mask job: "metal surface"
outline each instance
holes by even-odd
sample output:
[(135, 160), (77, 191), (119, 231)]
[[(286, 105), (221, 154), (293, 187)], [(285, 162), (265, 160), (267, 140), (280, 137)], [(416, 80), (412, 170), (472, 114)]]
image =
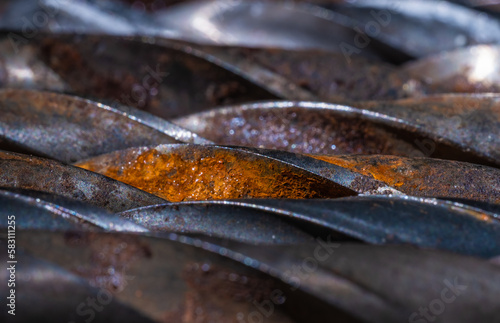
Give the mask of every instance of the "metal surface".
[[(362, 51), (352, 47), (352, 40), (359, 38), (359, 32), (354, 21), (338, 13), (313, 5), (313, 1), (235, 1), (229, 0), (207, 1), (171, 1), (167, 4), (161, 0), (140, 2), (136, 0), (130, 5), (108, 0), (94, 1), (90, 0), (68, 3), (55, 0), (42, 0), (35, 2), (28, 0), (19, 0), (7, 2), (0, 11), (0, 28), (22, 31), (26, 29), (26, 21), (14, 17), (38, 17), (43, 15), (44, 23), (35, 23), (39, 32), (48, 32), (56, 34), (67, 33), (103, 34), (121, 36), (152, 36), (180, 40), (187, 40), (201, 44), (228, 44), (232, 45), (297, 49), (313, 48), (341, 52), (354, 48), (355, 56), (381, 57), (397, 62), (408, 60), (409, 55), (383, 42), (384, 38), (376, 34), (372, 34)], [(172, 7), (172, 2), (179, 2)]]
[(193, 143), (211, 143), (202, 138), (166, 121), (161, 121), (161, 127), (151, 128), (150, 124), (141, 120), (141, 116), (137, 112), (130, 108), (127, 113), (102, 104), (74, 97), (46, 92), (19, 90), (0, 90), (0, 112), (2, 116), (0, 123), (0, 143), (11, 149), (15, 148), (62, 161), (68, 163), (109, 152), (132, 147), (162, 143), (174, 143), (180, 140)]
[(119, 213), (121, 217), (131, 220), (155, 232), (173, 232), (191, 236), (196, 235), (207, 236), (227, 239), (257, 245), (268, 245), (281, 244), (288, 245), (309, 243), (314, 242), (313, 232), (306, 233), (304, 229), (289, 223), (286, 219), (281, 219), (265, 212), (257, 212), (250, 208), (235, 208), (230, 201), (220, 201), (220, 203), (201, 202), (197, 203), (175, 203), (158, 205), (130, 210)]
[[(148, 207), (122, 212), (121, 215), (155, 231), (167, 230), (183, 233), (199, 232), (217, 237), (229, 237), (233, 240), (244, 242), (246, 235), (250, 236), (249, 242), (253, 244), (260, 235), (264, 237), (270, 235), (267, 228), (262, 228), (261, 218), (282, 219), (299, 227), (315, 236), (335, 236), (337, 240), (347, 236), (371, 244), (409, 244), (424, 248), (441, 249), (474, 256), (488, 258), (500, 255), (500, 214), (492, 213), (457, 202), (442, 201), (430, 198), (421, 198), (390, 196), (364, 196), (323, 200), (281, 200), (265, 199), (259, 200), (203, 201), (176, 203)], [(296, 238), (295, 230), (290, 230), (295, 244), (307, 242)], [(255, 236), (255, 230), (261, 231)]]
[(374, 179), (355, 173), (343, 168), (306, 156), (271, 150), (231, 147), (188, 145), (179, 144), (129, 149), (100, 156), (77, 163), (79, 167), (108, 176), (174, 202), (192, 200), (250, 198), (320, 198), (350, 196), (358, 194), (398, 194), (399, 192)]
[[(420, 153), (419, 149), (410, 141), (398, 136), (398, 128), (403, 121), (381, 114), (373, 114), (369, 117), (369, 111), (338, 105), (323, 103), (278, 101), (276, 102), (261, 102), (221, 108), (188, 116), (174, 120), (173, 122), (219, 144), (247, 146), (284, 150), (300, 153), (317, 154), (387, 154), (408, 156)], [(384, 122), (392, 125), (393, 129), (385, 126)]]
[(353, 0), (347, 4), (335, 7), (336, 11), (359, 22), (360, 29), (365, 31), (369, 34), (375, 34), (383, 41), (391, 46), (410, 54), (414, 57), (418, 58), (443, 51), (475, 44), (500, 43), (500, 22), (490, 15), (445, 1), (411, 0), (404, 1), (394, 0)]
[(489, 165), (500, 166), (500, 96), (493, 94), (479, 94), (469, 95), (452, 94), (448, 95), (440, 95), (411, 99), (399, 100), (391, 102), (378, 102), (352, 103), (357, 107), (378, 113), (382, 113), (398, 119), (404, 120), (406, 128), (431, 140), (420, 140), (420, 146), (425, 145), (426, 156), (440, 158), (460, 160)]
[[(260, 273), (250, 266), (238, 263), (224, 257), (189, 244), (184, 240), (175, 242), (175, 235), (169, 240), (127, 235), (88, 233), (79, 232), (50, 234), (33, 231), (19, 231), (17, 239), (18, 249), (49, 262), (78, 277), (80, 284), (94, 287), (74, 296), (84, 296), (76, 304), (83, 302), (87, 305), (87, 298), (96, 299), (98, 305), (106, 305), (100, 299), (113, 301), (127, 308), (129, 312), (138, 312), (155, 322), (189, 322), (195, 319), (206, 321), (233, 322), (239, 312), (249, 315), (255, 308), (251, 301), (268, 299), (275, 288), (284, 289), (278, 281)], [(33, 310), (20, 313), (20, 316), (37, 314), (47, 322), (54, 317), (64, 317), (63, 321), (88, 319), (88, 314), (79, 315), (85, 307), (68, 306), (70, 302), (57, 303), (58, 298), (50, 298), (51, 289), (31, 291), (25, 276), (19, 276), (19, 297), (39, 298), (45, 296), (42, 302), (33, 305)], [(282, 308), (276, 308), (273, 316), (276, 321), (282, 323), (294, 322)], [(305, 303), (293, 301), (287, 297), (290, 302), (302, 309), (319, 307), (312, 300)], [(61, 272), (52, 270), (51, 275), (38, 277), (47, 285), (53, 281), (51, 277)], [(19, 271), (31, 269), (32, 264), (19, 262)], [(95, 311), (95, 316), (105, 321), (99, 312)], [(45, 309), (58, 307), (54, 313)], [(117, 310), (111, 306), (110, 311)], [(68, 300), (76, 300), (72, 296)], [(3, 311), (0, 315), (7, 315)]]
[[(359, 317), (365, 322), (404, 322), (411, 318), (420, 319), (419, 308), (426, 306), (440, 295), (446, 287), (460, 286), (460, 296), (451, 304), (447, 304), (447, 310), (439, 316), (435, 316), (435, 322), (472, 322), (478, 318), (487, 318), (492, 321), (498, 320), (497, 301), (491, 297), (499, 292), (500, 268), (485, 261), (479, 261), (475, 258), (462, 257), (452, 254), (401, 246), (380, 247), (357, 244), (341, 244), (329, 243), (330, 248), (322, 249), (318, 243), (315, 247), (280, 248), (276, 246), (273, 253), (265, 253), (252, 247), (238, 246), (238, 252), (259, 261), (260, 265), (265, 264), (279, 272), (287, 272), (297, 261), (303, 263), (309, 257), (313, 257), (318, 250), (323, 250), (320, 255), (324, 261), (317, 260), (319, 267), (312, 273), (302, 270), (296, 270), (283, 277), (311, 293), (319, 293), (330, 302), (334, 303)], [(369, 301), (369, 295), (377, 295)], [(344, 292), (339, 291), (344, 286)]]
[[(155, 24), (168, 30), (159, 34), (172, 38), (180, 38), (195, 42), (209, 44), (232, 45), (252, 47), (274, 47), (292, 49), (314, 48), (340, 52), (342, 51), (340, 44), (352, 40), (356, 33), (351, 27), (351, 21), (347, 18), (333, 12), (317, 14), (318, 8), (300, 5), (291, 2), (269, 1), (244, 1), (218, 0), (220, 1), (188, 1), (166, 10), (155, 13), (153, 17)], [(371, 48), (367, 48), (365, 55), (370, 53)]]
[[(0, 84), (10, 87), (60, 91), (63, 87), (66, 92), (107, 103), (112, 106), (119, 104), (135, 107), (160, 117), (169, 118), (202, 110), (222, 104), (229, 104), (251, 100), (273, 99), (277, 97), (242, 77), (209, 61), (207, 57), (194, 56), (190, 47), (174, 43), (157, 45), (154, 38), (129, 38), (106, 36), (62, 35), (45, 35), (41, 33), (30, 42), (20, 42), (13, 46), (8, 33), (4, 32), (1, 42), (0, 61)], [(57, 79), (57, 82), (44, 82), (50, 74), (52, 79)], [(31, 65), (42, 65), (41, 73)], [(26, 53), (22, 56), (18, 56), (17, 52)]]
[(324, 101), (337, 103), (362, 100), (391, 99), (419, 96), (426, 92), (426, 84), (391, 65), (379, 60), (369, 59), (355, 55), (317, 50), (287, 50), (276, 48), (252, 48), (217, 46), (208, 46), (190, 45), (203, 52), (213, 56), (258, 84), (265, 88), (272, 88), (278, 96), (294, 100)]
[(108, 210), (112, 212), (117, 212), (142, 206), (158, 204), (166, 201), (164, 200), (124, 184), (98, 174), (92, 173), (76, 167), (64, 165), (56, 161), (8, 152), (0, 151), (0, 188), (16, 188), (40, 191), (55, 194), (82, 201)]
[(470, 0), (78, 0), (0, 0), (0, 150), (0, 237), (1, 260), (9, 266), (0, 273), (0, 296), (10, 304), (15, 292), (16, 316), (0, 311), (0, 322), (171, 322), (175, 323), (318, 322), (500, 322), (500, 95), (497, 61), (500, 41), (500, 15), (494, 12), (498, 1)]
[(426, 98), (391, 101), (353, 102), (351, 106), (337, 105), (325, 103), (283, 101), (250, 103), (242, 105), (225, 107), (177, 119), (173, 122), (219, 144), (230, 145), (240, 145), (290, 151), (299, 153), (332, 155), (343, 154), (381, 154), (411, 157), (433, 157), (465, 161), (489, 165), (499, 165), (500, 138), (497, 134), (500, 127), (500, 116), (496, 97), (485, 95), (481, 96), (439, 96)]
[[(139, 309), (134, 309), (115, 298), (104, 298), (111, 294), (103, 295), (103, 291), (97, 287), (91, 285), (88, 281), (77, 274), (47, 261), (32, 256), (19, 249), (17, 256), (18, 262), (16, 276), (16, 294), (18, 302), (18, 308), (15, 316), (11, 316), (5, 311), (0, 312), (0, 319), (4, 322), (34, 321), (39, 322), (62, 322), (81, 321), (82, 317), (89, 319), (91, 316), (87, 308), (81, 306), (89, 299), (96, 299), (97, 294), (105, 301), (106, 306), (97, 305), (98, 315), (93, 315), (93, 322), (111, 322), (115, 323), (122, 322), (152, 323), (156, 321), (146, 317)], [(2, 282), (7, 282), (8, 270), (0, 275)], [(5, 262), (8, 258), (2, 255), (1, 259)], [(24, 304), (29, 304), (29, 310), (27, 310)], [(7, 291), (2, 287), (2, 295)], [(81, 311), (76, 312), (77, 307)], [(0, 243), (4, 244), (3, 239)]]
[[(291, 247), (257, 247), (234, 243), (211, 243), (171, 234), (170, 241), (134, 236), (95, 233), (71, 235), (28, 232), (18, 235), (18, 246), (37, 257), (49, 261), (86, 279), (95, 286), (111, 292), (116, 300), (147, 313), (156, 320), (168, 318), (177, 322), (189, 322), (182, 316), (194, 312), (195, 307), (201, 307), (203, 311), (196, 314), (205, 317), (219, 313), (219, 322), (234, 320), (238, 312), (246, 316), (256, 309), (251, 301), (275, 300), (270, 296), (273, 289), (281, 292), (272, 317), (274, 322), (287, 322), (283, 312), (296, 314), (294, 322), (326, 322), (340, 314), (339, 320), (349, 322), (348, 318), (365, 322), (400, 322), (405, 320), (423, 304), (428, 304), (446, 287), (455, 286), (455, 301), (447, 305), (448, 310), (436, 317), (436, 322), (471, 321), (479, 318), (494, 322), (498, 319), (497, 300), (500, 293), (500, 271), (496, 265), (473, 258), (404, 246), (382, 247), (346, 243), (340, 245), (331, 240), (313, 245)], [(300, 270), (306, 260), (315, 264), (314, 271)], [(256, 270), (278, 278), (289, 285), (279, 284), (274, 280), (260, 274)], [(239, 280), (241, 276), (246, 276), (245, 284)], [(115, 253), (116, 248), (121, 250), (120, 257)], [(49, 304), (53, 304), (50, 298), (46, 298)]]
[(402, 67), (402, 71), (416, 78), (423, 79), (429, 83), (429, 92), (439, 93), (454, 92), (479, 93), (480, 92), (500, 92), (500, 67), (498, 64), (500, 57), (500, 46), (496, 45), (478, 45), (445, 52), (423, 58), (419, 60), (408, 63)]
[[(2, 208), (2, 213), (16, 216), (16, 227), (19, 229), (42, 229), (52, 231), (56, 230), (63, 231), (99, 230), (135, 232), (150, 232), (145, 227), (136, 224), (104, 210), (82, 202), (54, 195), (41, 192), (13, 189), (15, 190), (0, 190), (0, 197)], [(4, 221), (0, 226), (6, 230), (8, 221)]]
[(320, 159), (383, 182), (390, 186), (395, 188), (404, 193), (413, 196), (427, 196), (449, 198), (459, 198), (500, 204), (500, 169), (480, 165), (429, 158), (409, 158), (379, 155), (368, 156), (358, 155), (348, 156), (311, 156)]

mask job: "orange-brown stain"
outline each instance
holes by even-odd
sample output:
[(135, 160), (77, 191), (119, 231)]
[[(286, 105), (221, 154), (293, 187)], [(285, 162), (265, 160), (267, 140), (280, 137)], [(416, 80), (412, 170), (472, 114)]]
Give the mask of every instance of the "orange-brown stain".
[[(403, 165), (403, 158), (378, 156), (379, 163), (371, 163), (365, 158), (354, 156), (335, 156), (313, 155), (309, 155), (312, 157), (348, 169), (383, 182), (392, 187), (401, 187), (414, 176), (413, 171)], [(402, 167), (405, 170), (402, 172)]]
[(173, 202), (193, 200), (228, 199), (243, 198), (293, 198), (298, 199), (332, 197), (340, 195), (331, 183), (318, 177), (308, 176), (293, 172), (287, 166), (266, 160), (252, 159), (243, 159), (229, 153), (215, 152), (210, 156), (200, 157), (184, 157), (177, 153), (169, 153), (165, 154), (153, 149), (140, 154), (133, 162), (115, 167), (103, 168), (91, 161), (76, 165), (85, 169), (97, 172)]

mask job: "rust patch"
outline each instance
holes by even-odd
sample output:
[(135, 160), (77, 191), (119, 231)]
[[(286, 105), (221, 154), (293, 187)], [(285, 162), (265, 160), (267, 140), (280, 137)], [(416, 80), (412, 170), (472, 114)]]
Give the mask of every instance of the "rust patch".
[(232, 154), (216, 151), (211, 156), (187, 157), (177, 153), (161, 154), (156, 148), (140, 154), (134, 161), (118, 166), (101, 167), (98, 163), (89, 161), (76, 165), (88, 170), (100, 173), (166, 199), (173, 202), (193, 200), (232, 199), (243, 198), (293, 198), (297, 199), (330, 197), (339, 195), (333, 184), (316, 176), (307, 176), (299, 172), (295, 172), (286, 165), (263, 159), (242, 159)]
[(361, 158), (354, 156), (320, 156), (310, 155), (310, 156), (351, 170), (366, 176), (368, 176), (385, 183), (393, 187), (399, 188), (405, 183), (403, 178), (410, 179), (414, 177), (414, 170), (409, 168), (403, 169), (405, 165), (402, 158), (387, 156), (376, 156), (380, 162), (375, 164), (367, 162), (366, 158)]
[(462, 162), (427, 158), (406, 158), (394, 156), (328, 156), (310, 155), (310, 156), (348, 169), (383, 182), (407, 194), (418, 196), (451, 197), (463, 198), (494, 203), (500, 203), (500, 192), (497, 187), (500, 180), (500, 170), (495, 168)]

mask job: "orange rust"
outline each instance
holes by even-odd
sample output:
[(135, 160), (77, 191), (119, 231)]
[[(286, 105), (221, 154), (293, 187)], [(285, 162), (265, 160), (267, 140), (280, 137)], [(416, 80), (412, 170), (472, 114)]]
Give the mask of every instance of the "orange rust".
[(487, 169), (482, 166), (454, 161), (423, 158), (410, 158), (382, 155), (360, 155), (338, 156), (311, 155), (311, 157), (325, 161), (364, 175), (371, 177), (397, 189), (406, 194), (417, 196), (452, 197), (499, 203), (500, 195), (492, 186), (498, 182), (496, 169)]
[[(371, 163), (368, 163), (366, 159), (353, 156), (327, 156), (309, 155), (312, 157), (354, 171), (363, 175), (372, 177), (377, 180), (381, 181), (393, 187), (399, 187), (404, 186), (405, 182), (410, 181), (414, 175), (414, 171), (412, 169), (406, 168), (403, 162), (405, 159), (389, 156), (377, 156), (380, 162), (375, 164)], [(403, 167), (405, 171), (401, 171)]]
[(331, 184), (321, 179), (293, 172), (286, 166), (265, 160), (253, 159), (242, 159), (232, 154), (220, 152), (215, 152), (211, 156), (186, 158), (177, 153), (163, 154), (153, 149), (140, 154), (133, 162), (116, 167), (110, 167), (103, 169), (92, 161), (79, 164), (78, 166), (91, 171), (95, 171), (173, 202), (193, 200), (228, 199), (243, 198), (292, 198), (299, 199), (329, 197), (337, 195)]

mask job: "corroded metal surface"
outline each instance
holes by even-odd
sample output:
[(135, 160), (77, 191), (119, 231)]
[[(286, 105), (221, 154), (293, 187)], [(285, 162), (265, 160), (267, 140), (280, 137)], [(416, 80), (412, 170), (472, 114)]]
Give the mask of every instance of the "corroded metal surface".
[[(277, 101), (251, 104), (218, 109), (188, 116), (174, 120), (175, 123), (219, 144), (248, 146), (284, 150), (300, 153), (319, 154), (385, 154), (409, 156), (421, 153), (412, 142), (398, 136), (397, 129), (391, 129), (379, 123), (388, 116), (380, 115), (375, 117), (379, 122), (370, 120), (358, 109), (330, 104), (303, 102), (281, 102)], [(397, 121), (392, 123), (397, 125)]]
[[(491, 14), (483, 1), (365, 0), (188, 0), (112, 0), (52, 1), (9, 0), (0, 3), (0, 150), (0, 228), (9, 233), (0, 235), (1, 261), (16, 260), (16, 320), (52, 322), (170, 322), (174, 323), (313, 322), (500, 322), (498, 306), (500, 295), (500, 112), (497, 68), (500, 16)], [(0, 296), (12, 295), (12, 272), (4, 269), (0, 276)], [(0, 321), (12, 322), (9, 312), (0, 311)]]
[(188, 116), (174, 120), (175, 123), (219, 144), (269, 148), (309, 154), (381, 154), (411, 157), (433, 157), (465, 161), (489, 165), (498, 165), (500, 146), (498, 131), (500, 127), (500, 115), (496, 96), (482, 95), (475, 97), (465, 97), (458, 95), (443, 95), (423, 98), (391, 101), (374, 101), (353, 103), (349, 106), (322, 103), (281, 101), (252, 103), (238, 106), (231, 106)]
[(128, 209), (165, 202), (164, 200), (109, 178), (71, 166), (67, 166), (55, 161), (8, 152), (0, 151), (0, 187), (7, 188), (17, 188), (41, 191), (79, 200), (115, 212), (123, 211)]
[[(2, 40), (4, 50), (0, 53), (7, 86), (21, 86), (34, 89), (51, 90), (60, 90), (62, 86), (69, 92), (81, 96), (105, 100), (139, 108), (161, 117), (173, 117), (219, 105), (261, 99), (271, 99), (276, 97), (238, 75), (210, 62), (206, 59), (189, 54), (190, 49), (180, 45), (155, 45), (153, 37), (146, 40), (105, 36), (62, 35), (60, 36), (40, 35), (32, 42), (19, 44), (19, 51), (32, 54), (16, 63), (17, 55), (5, 33)], [(53, 86), (53, 82), (44, 82), (38, 79), (38, 72), (30, 64), (34, 60), (52, 75), (56, 75), (60, 82)], [(32, 75), (28, 81), (10, 83), (8, 80), (15, 79), (19, 69), (15, 65), (19, 65), (28, 71), (23, 76)]]
[(356, 194), (353, 190), (306, 171), (278, 161), (241, 150), (214, 146), (163, 145), (155, 147), (131, 149), (108, 154), (77, 163), (79, 167), (108, 176), (174, 202), (188, 200), (244, 198), (313, 198), (347, 196)]
[(414, 196), (428, 196), (448, 198), (462, 198), (500, 204), (500, 170), (496, 168), (460, 162), (428, 158), (406, 158), (393, 156), (373, 155), (375, 156), (352, 155), (350, 156), (311, 156), (339, 166), (344, 167), (364, 175), (370, 176), (391, 186), (406, 194)]
[(124, 150), (100, 156), (77, 163), (79, 167), (111, 177), (172, 201), (243, 198), (317, 198), (350, 196), (358, 194), (401, 194), (400, 192), (374, 179), (311, 157), (272, 150), (235, 147), (188, 145), (164, 145)]
[[(110, 37), (62, 37), (48, 37), (40, 41), (40, 54), (43, 60), (70, 85), (74, 93), (110, 100), (116, 100), (123, 104), (145, 110), (161, 117), (170, 117), (200, 110), (208, 107), (227, 103), (275, 97), (237, 75), (215, 65), (206, 60), (184, 52), (182, 47), (157, 46), (148, 42), (142, 42)], [(82, 83), (82, 72), (87, 82)]]

